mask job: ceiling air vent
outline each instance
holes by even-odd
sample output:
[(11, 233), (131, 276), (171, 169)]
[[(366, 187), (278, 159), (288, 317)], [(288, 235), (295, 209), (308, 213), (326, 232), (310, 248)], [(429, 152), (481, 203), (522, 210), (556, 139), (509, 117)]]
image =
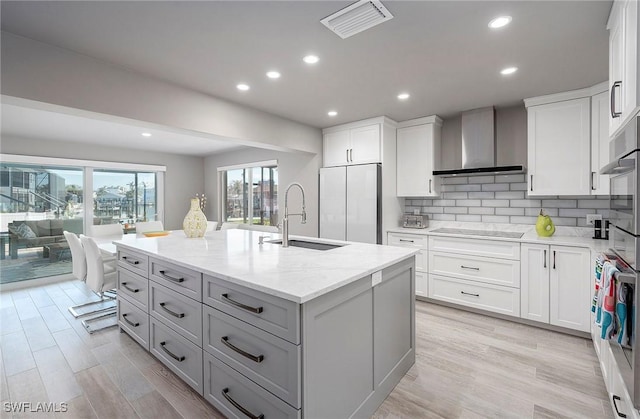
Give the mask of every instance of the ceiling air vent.
[(361, 0), (321, 20), (320, 22), (343, 39), (347, 38), (393, 18), (393, 15), (384, 7), (380, 1), (374, 0)]

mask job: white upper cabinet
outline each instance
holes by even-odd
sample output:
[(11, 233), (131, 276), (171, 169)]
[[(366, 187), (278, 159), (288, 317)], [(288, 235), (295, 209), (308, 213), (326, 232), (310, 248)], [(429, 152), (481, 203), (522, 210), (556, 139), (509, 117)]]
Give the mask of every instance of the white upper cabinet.
[(528, 196), (568, 195), (589, 195), (591, 191), (590, 180), (591, 176), (590, 111), (590, 97), (584, 97), (528, 107)]
[(325, 130), (323, 149), (325, 167), (375, 163), (381, 163), (381, 139), (380, 124), (376, 123), (359, 127), (347, 128), (337, 130), (329, 129)]
[(442, 120), (437, 115), (399, 123), (397, 131), (397, 197), (427, 197), (438, 196), (440, 192), (440, 177), (433, 175), (433, 171), (439, 168)]
[(599, 175), (599, 170), (609, 162), (609, 98), (608, 91), (604, 91), (591, 97), (591, 181), (592, 195), (609, 195), (609, 175)]
[(638, 32), (638, 5), (636, 0), (616, 0), (612, 8), (607, 27), (609, 31), (609, 97), (610, 101), (609, 118), (609, 135), (613, 134), (620, 126), (624, 124), (627, 118), (634, 114), (638, 105), (637, 80)]

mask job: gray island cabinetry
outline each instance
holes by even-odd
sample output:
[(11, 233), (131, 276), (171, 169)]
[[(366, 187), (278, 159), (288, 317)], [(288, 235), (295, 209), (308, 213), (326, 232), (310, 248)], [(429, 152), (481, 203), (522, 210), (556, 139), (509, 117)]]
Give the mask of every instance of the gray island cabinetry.
[(271, 243), (258, 244), (258, 235), (248, 231), (230, 230), (204, 239), (187, 239), (177, 231), (167, 237), (118, 242), (118, 316), (120, 328), (149, 351), (226, 416), (241, 418), (329, 418), (370, 417), (415, 361), (415, 265), (414, 250), (354, 243), (326, 251), (281, 247)]

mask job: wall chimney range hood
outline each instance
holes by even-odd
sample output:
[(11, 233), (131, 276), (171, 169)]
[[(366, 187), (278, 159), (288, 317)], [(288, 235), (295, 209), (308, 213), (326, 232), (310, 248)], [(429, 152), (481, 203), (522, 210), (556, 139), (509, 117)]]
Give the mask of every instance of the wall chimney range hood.
[(442, 170), (436, 170), (432, 174), (444, 177), (461, 176), (467, 176), (487, 174), (507, 174), (524, 173), (525, 169), (522, 165), (497, 166), (496, 161), (495, 118), (495, 112), (493, 107), (488, 107), (465, 112), (461, 116), (462, 133), (462, 168), (458, 169)]

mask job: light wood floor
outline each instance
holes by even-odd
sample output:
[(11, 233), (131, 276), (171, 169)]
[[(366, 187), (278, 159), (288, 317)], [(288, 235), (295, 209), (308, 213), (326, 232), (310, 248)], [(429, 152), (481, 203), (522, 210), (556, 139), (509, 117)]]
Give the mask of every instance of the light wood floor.
[[(417, 362), (376, 413), (374, 418), (559, 418), (563, 417), (613, 418), (611, 413), (595, 353), (588, 340), (421, 302), (417, 302)], [(221, 418), (220, 413), (126, 335), (115, 328), (89, 335), (78, 321), (69, 314), (67, 307), (87, 301), (91, 294), (78, 280), (28, 289), (0, 293), (0, 418), (19, 417), (106, 418)], [(4, 411), (6, 401), (18, 401), (68, 403), (68, 413), (11, 414)]]

